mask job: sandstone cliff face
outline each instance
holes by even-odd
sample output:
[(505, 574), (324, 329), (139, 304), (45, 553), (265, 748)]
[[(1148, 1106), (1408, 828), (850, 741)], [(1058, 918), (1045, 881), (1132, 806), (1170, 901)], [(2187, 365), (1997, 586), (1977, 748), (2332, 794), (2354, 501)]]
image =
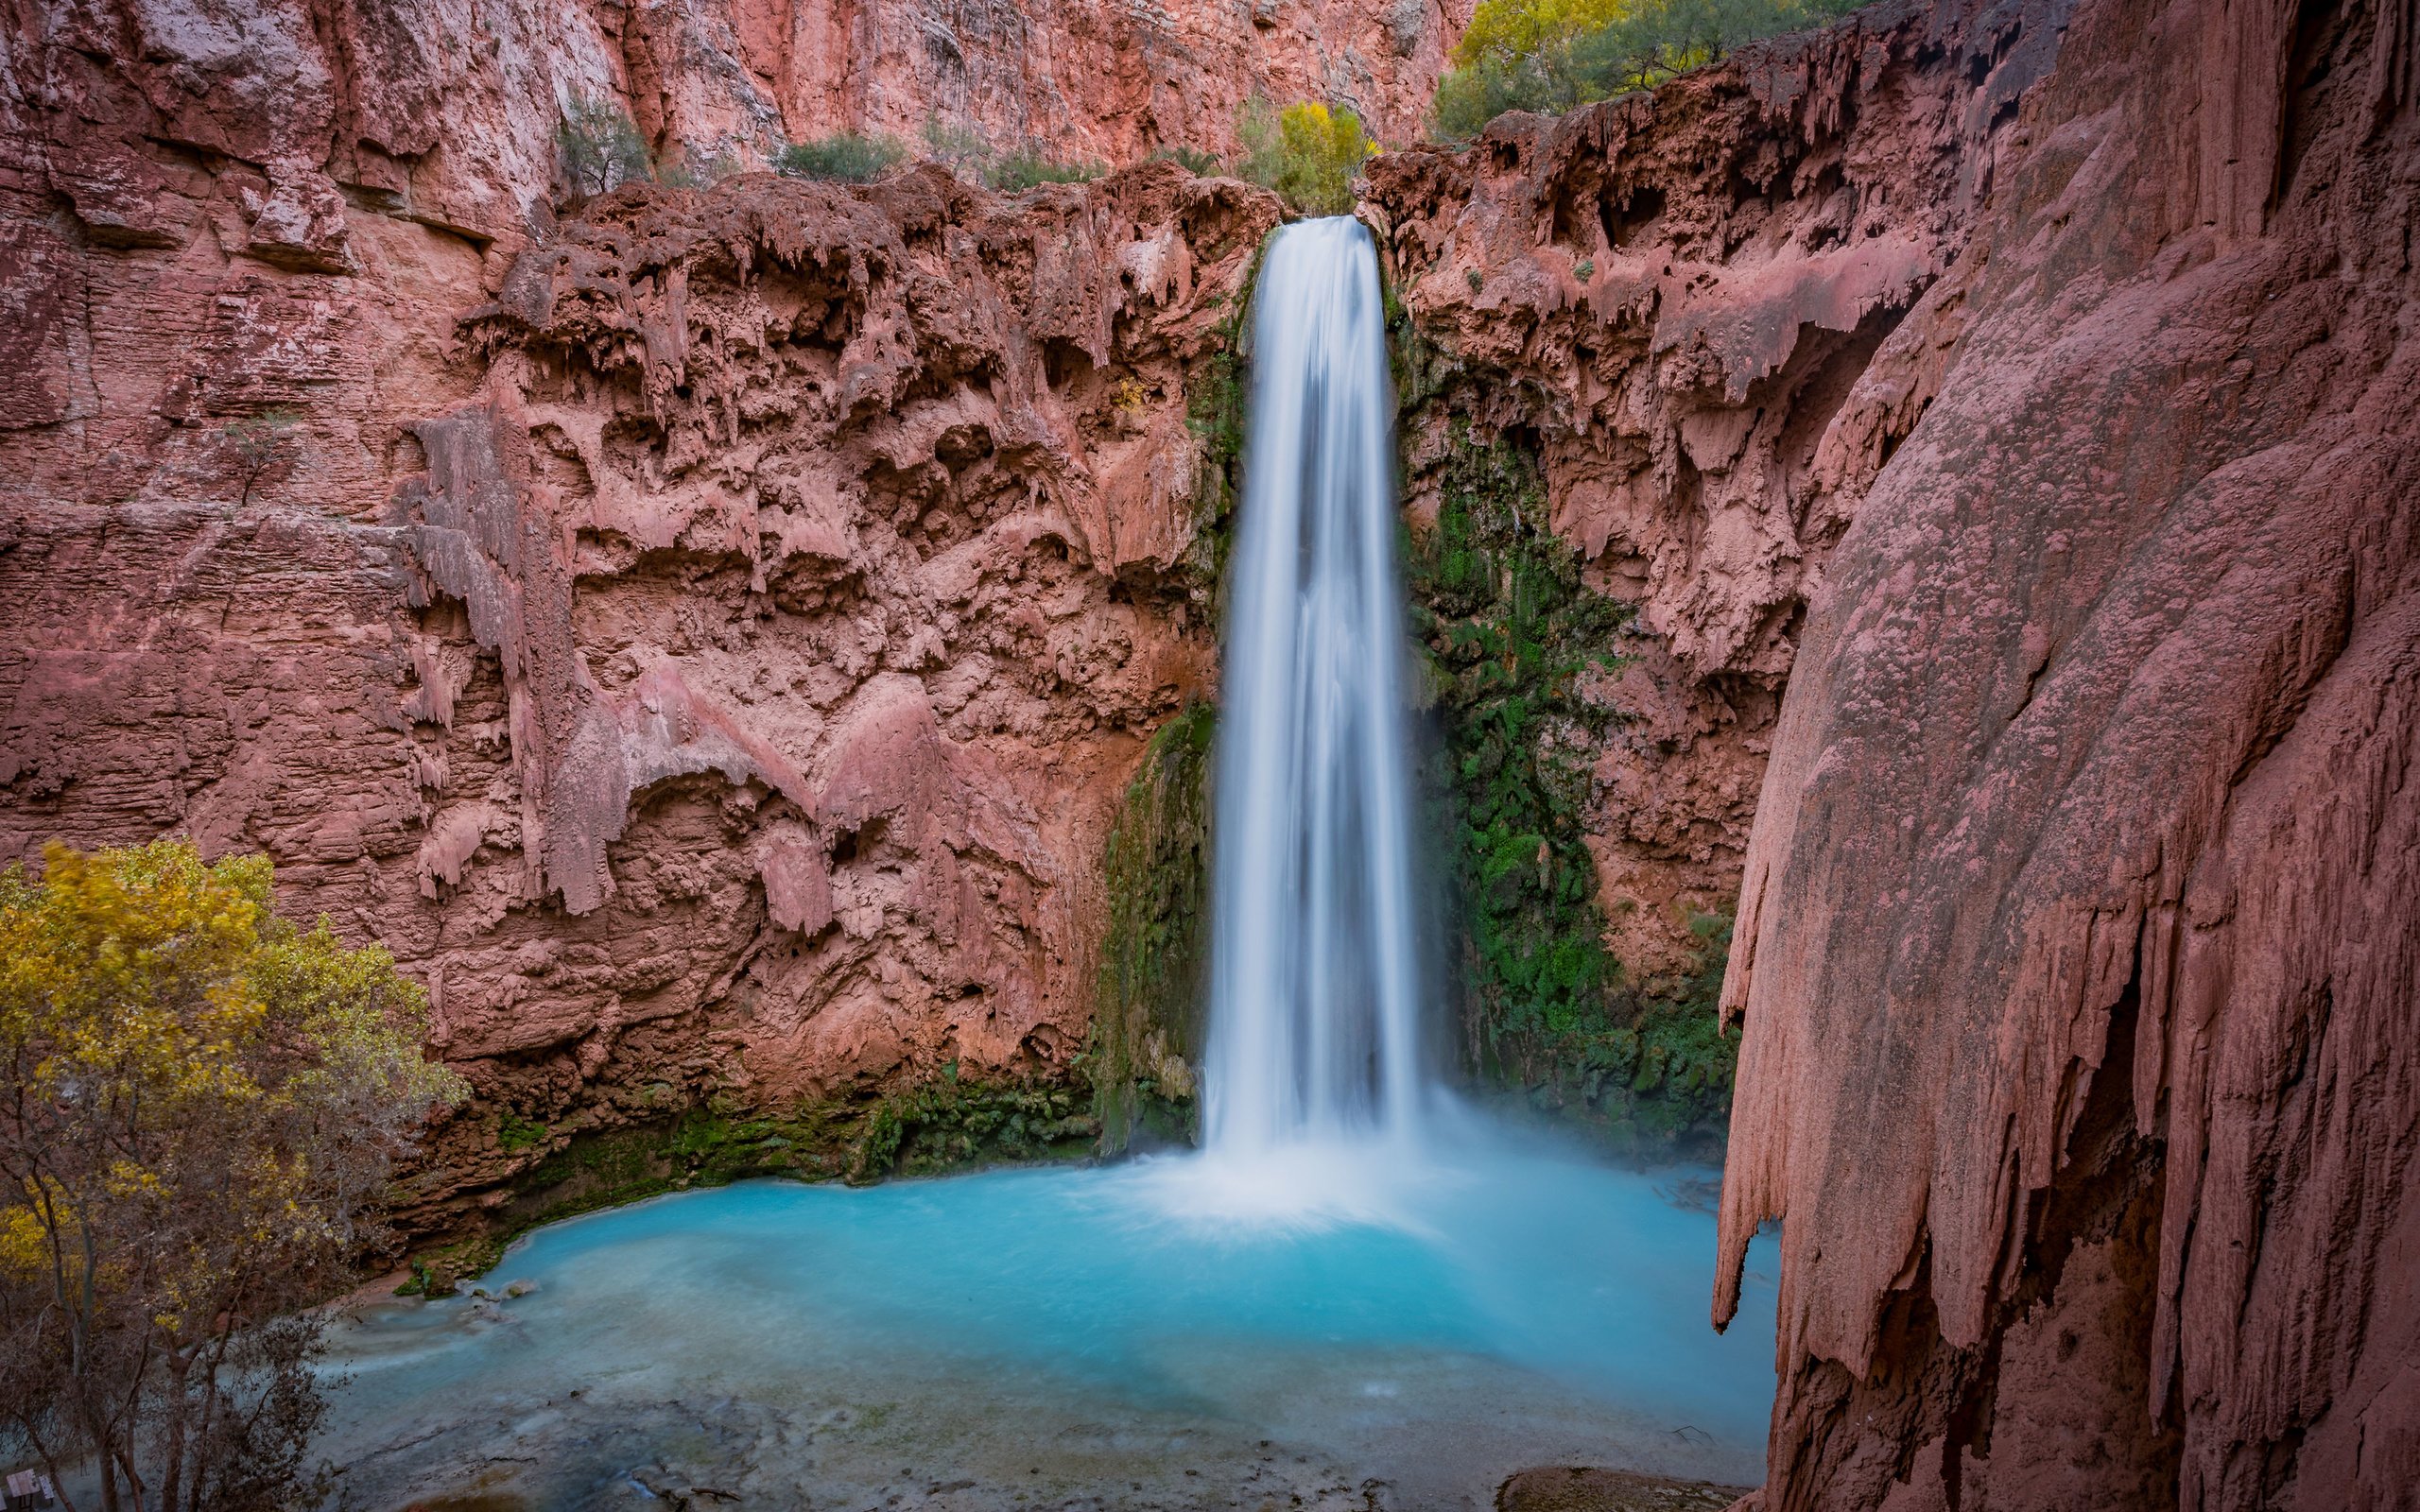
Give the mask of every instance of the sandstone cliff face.
[(1961, 252), (2013, 138), (2013, 102), (2056, 58), (2056, 20), (1900, 3), (1864, 10), (1824, 32), (1756, 48), (1657, 91), (1551, 119), (1508, 115), (1463, 153), (1426, 147), (1375, 160), (1365, 212), (1379, 228), (1420, 353), (1407, 415), (1409, 509), (1434, 515), (1438, 467), (1457, 424), (1516, 438), (1538, 456), (1553, 529), (1582, 551), (1595, 585), (1639, 609), (1625, 669), (1602, 694), (1621, 717), (1595, 759), (1588, 821), (1617, 955), (1636, 974), (1670, 973), (1689, 959), (1688, 914), (1732, 904), (1778, 703), (1809, 599), (1864, 490), (1921, 414), (1956, 312), (1902, 324)]
[(1726, 1278), (1758, 1221), (1784, 1216), (1781, 1381), (1769, 1507), (2409, 1507), (2420, 1480), (2419, 1055), (2411, 1033), (2420, 973), (2420, 366), (2411, 241), (2420, 203), (2420, 82), (2409, 4), (2244, 8), (2090, 0), (2069, 26), (2057, 71), (2021, 102), (2014, 142), (1966, 252), (1902, 327), (1949, 335), (1930, 370), (1878, 362), (1865, 384), (1936, 396), (1866, 492), (1816, 594), (1758, 811), (1726, 1002), (1746, 1027), (1723, 1213)]
[[(1468, 421), (1535, 448), (1561, 529), (1651, 629), (1612, 696), (1629, 716), (1599, 759), (1593, 826), (1612, 899), (1718, 899), (1745, 873), (1725, 1003), (1745, 1021), (1717, 1318), (1754, 1226), (1785, 1219), (1779, 1398), (1766, 1507), (2405, 1506), (2420, 1480), (2420, 1204), (2408, 1194), (2420, 1108), (2410, 1026), (2420, 986), (2411, 762), (2420, 734), (2420, 455), (2410, 248), (2420, 149), (2411, 7), (2219, 8), (2101, 0), (2083, 6), (1876, 7), (1814, 38), (1781, 41), (1645, 96), (1547, 123), (1508, 118), (1468, 154), (1402, 153), (1374, 165), (1372, 203), (1414, 330), (1439, 349), (1413, 423)], [(1653, 959), (1642, 908), (1616, 918), (1626, 959)]]
[(471, 1074), (479, 1102), (442, 1135), (433, 1195), (495, 1179), (544, 1152), (499, 1147), (501, 1113), (564, 1134), (681, 1108), (714, 1089), (768, 1107), (940, 1074), (1059, 1075), (1087, 1032), (1099, 857), (1115, 799), (1148, 733), (1214, 672), (1200, 533), (1225, 498), (1185, 416), (1187, 370), (1218, 353), (1274, 199), (1164, 164), (1011, 203), (926, 168), (859, 193), (759, 177), (706, 193), (628, 190), (496, 270), (454, 238), (348, 206), (347, 243), (379, 258), (358, 277), (231, 260), (222, 243), (95, 249), (29, 217), (9, 222), (10, 352), (0, 592), (11, 630), (0, 654), (0, 849), (18, 855), (57, 835), (86, 846), (176, 831), (276, 857), (285, 902), (386, 942), (432, 992), (435, 1048)]
[(1389, 141), (1418, 137), (1431, 87), (1474, 0), (1179, 0), (1179, 4), (976, 0), (685, 0), (632, 7), (612, 0), (468, 6), (458, 0), (230, 0), (202, 7), (129, 0), (89, 6), (23, 0), (9, 7), (0, 59), (0, 172), (18, 192), (52, 197), (96, 246), (187, 248), (208, 221), (227, 251), (331, 273), (371, 269), (378, 249), (356, 244), (349, 205), (458, 232), (478, 249), (544, 229), (563, 108), (585, 98), (627, 108), (657, 160), (702, 173), (764, 166), (783, 144), (845, 129), (894, 133), (922, 152), (927, 140), (1120, 165), (1163, 146), (1230, 152), (1239, 105), (1255, 88), (1278, 102), (1334, 98), (1357, 105)]

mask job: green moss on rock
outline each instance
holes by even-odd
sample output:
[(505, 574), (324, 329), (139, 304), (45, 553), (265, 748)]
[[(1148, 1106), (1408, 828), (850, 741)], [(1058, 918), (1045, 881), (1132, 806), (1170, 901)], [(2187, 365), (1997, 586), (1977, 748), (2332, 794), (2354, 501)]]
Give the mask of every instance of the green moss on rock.
[(1086, 1055), (1104, 1154), (1117, 1154), (1139, 1143), (1189, 1143), (1195, 1136), (1196, 1080), (1207, 954), (1210, 780), (1216, 713), (1206, 702), (1190, 705), (1154, 735), (1128, 789), (1110, 835), (1104, 866), (1108, 913), (1094, 1024)]
[(412, 1274), (398, 1295), (444, 1296), (495, 1265), (510, 1240), (541, 1225), (675, 1191), (766, 1176), (866, 1184), (895, 1175), (925, 1176), (997, 1164), (1085, 1159), (1092, 1153), (1099, 1126), (1088, 1109), (1090, 1088), (1080, 1075), (1057, 1081), (980, 1082), (960, 1077), (954, 1063), (933, 1079), (867, 1099), (811, 1100), (776, 1112), (752, 1109), (726, 1095), (675, 1115), (603, 1129), (555, 1133), (551, 1149), (510, 1179), (504, 1200), (484, 1214), (485, 1230), (422, 1248), (407, 1261)]
[(1429, 652), (1439, 738), (1430, 786), (1439, 802), (1462, 935), (1459, 974), (1469, 1058), (1481, 1077), (1547, 1108), (1582, 1114), (1626, 1143), (1668, 1144), (1720, 1120), (1727, 1108), (1736, 1047), (1719, 1033), (1712, 1006), (1728, 944), (1728, 919), (1707, 915), (1691, 926), (1703, 943), (1696, 969), (1683, 991), (1643, 992), (1604, 946), (1607, 926), (1584, 834), (1592, 762), (1620, 713), (1602, 692), (1634, 613), (1582, 582), (1581, 556), (1548, 528), (1544, 484), (1529, 453), (1507, 436), (1481, 442), (1457, 422), (1441, 465), (1441, 504), (1434, 528), (1416, 534), (1407, 557), (1415, 631)]
[(1209, 349), (1185, 375), (1186, 421), (1198, 446), (1194, 498), (1194, 532), (1182, 564), (1197, 599), (1215, 615), (1219, 608), (1219, 591), (1232, 544), (1235, 515), (1243, 484), (1242, 462), (1248, 398), (1248, 349), (1252, 295), (1268, 243), (1265, 239), (1246, 275), (1243, 293), (1220, 322)]

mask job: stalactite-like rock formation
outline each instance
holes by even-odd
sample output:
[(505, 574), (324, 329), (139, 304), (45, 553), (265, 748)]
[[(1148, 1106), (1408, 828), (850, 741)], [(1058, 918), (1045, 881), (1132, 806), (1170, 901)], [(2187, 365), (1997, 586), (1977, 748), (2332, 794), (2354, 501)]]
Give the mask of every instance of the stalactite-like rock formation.
[[(1010, 202), (927, 167), (860, 193), (757, 176), (707, 191), (625, 190), (506, 264), (484, 301), (475, 260), (451, 239), (354, 211), (353, 243), (383, 247), (375, 277), (230, 265), (214, 246), (128, 252), (78, 247), (39, 221), (14, 221), (16, 289), (40, 275), (6, 382), (49, 413), (0, 438), (13, 473), (0, 568), (11, 635), (0, 655), (0, 850), (135, 840), (171, 830), (275, 856), (286, 904), (387, 944), (432, 990), (435, 1048), (470, 1074), (479, 1101), (442, 1133), (425, 1195), (432, 1203), (513, 1173), (575, 1133), (672, 1113), (711, 1093), (775, 1108), (942, 1075), (1063, 1077), (1089, 1027), (1100, 855), (1117, 795), (1150, 731), (1214, 676), (1205, 558), (1226, 482), (1186, 418), (1187, 374), (1222, 354), (1252, 256), (1279, 212), (1272, 196), (1161, 163)], [(503, 1139), (505, 1115), (546, 1139)]]
[[(1550, 122), (1507, 118), (1468, 151), (1381, 159), (1371, 196), (1415, 332), (1436, 349), (1416, 403), (1534, 446), (1561, 529), (1656, 633), (1616, 693), (1630, 713), (1598, 761), (1598, 851), (1608, 894), (1650, 903), (1745, 880), (1725, 1001), (1746, 1037), (1724, 1200), (1725, 1289), (1758, 1222), (1785, 1219), (1781, 1371), (1766, 1508), (2405, 1507), (2420, 1478), (2420, 1200), (2408, 1196), (2420, 1127), (2420, 373), (2411, 249), (2420, 188), (2420, 17), (2404, 1), (2287, 8), (2091, 0), (2082, 6), (1879, 7), (1642, 95)], [(1616, 929), (1648, 956), (1642, 908)]]
[(1746, 1024), (1724, 1216), (1726, 1277), (1759, 1220), (1784, 1215), (1782, 1373), (1768, 1506), (2407, 1507), (2420, 1480), (2420, 289), (2409, 249), (2420, 215), (2420, 13), (2402, 1), (2288, 8), (2098, 0), (2077, 12), (2056, 70), (2017, 112), (2027, 149), (2004, 169), (1966, 255), (1910, 320), (1960, 325), (1929, 408), (1876, 478), (1830, 562), (1790, 684), (1756, 821), (1726, 1004)]

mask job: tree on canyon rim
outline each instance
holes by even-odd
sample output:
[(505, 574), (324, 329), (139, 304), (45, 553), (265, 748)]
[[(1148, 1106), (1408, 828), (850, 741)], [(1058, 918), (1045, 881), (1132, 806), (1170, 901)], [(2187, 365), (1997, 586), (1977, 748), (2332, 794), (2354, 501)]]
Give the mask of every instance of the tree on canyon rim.
[(461, 1078), (421, 1055), (426, 1002), (382, 948), (347, 949), (323, 919), (304, 930), (273, 914), (268, 859), (240, 855), (207, 864), (189, 841), (85, 853), (50, 846), (39, 880), (13, 864), (0, 876), (0, 1452), (35, 1455), (53, 1472), (88, 1466), (107, 1511), (273, 1507), (311, 1498), (303, 1452), (324, 1408), (309, 1367), (321, 1348), (320, 1319), (295, 1311), (339, 1287), (353, 1260), (380, 1246), (379, 1199), (430, 1112), (463, 1097)]
[(1453, 67), (1439, 80), (1431, 110), (1435, 135), (1447, 142), (1467, 142), (1496, 116), (1511, 111), (1557, 113), (1658, 83), (1717, 60), (1745, 42), (1824, 25), (1871, 0), (1481, 0), (1452, 55)]

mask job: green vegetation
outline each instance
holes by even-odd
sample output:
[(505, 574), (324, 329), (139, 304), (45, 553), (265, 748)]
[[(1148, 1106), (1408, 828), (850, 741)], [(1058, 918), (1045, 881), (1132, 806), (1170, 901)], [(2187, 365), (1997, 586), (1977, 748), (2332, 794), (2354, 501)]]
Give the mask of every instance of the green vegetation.
[(786, 146), (776, 161), (777, 170), (789, 177), (851, 183), (867, 183), (876, 179), (905, 158), (906, 146), (890, 137), (843, 132)]
[(1201, 1041), (1201, 992), (1206, 970), (1211, 764), (1217, 716), (1211, 704), (1191, 703), (1154, 735), (1128, 789), (1109, 840), (1105, 867), (1109, 915), (1096, 1012), (1087, 1057), (1103, 1154), (1121, 1153), (1142, 1136), (1162, 1143), (1189, 1143), (1194, 1134), (1195, 1072)]
[(1101, 177), (1108, 169), (1097, 162), (1057, 160), (1032, 142), (1005, 156), (994, 149), (979, 133), (966, 128), (946, 126), (937, 117), (928, 117), (923, 129), (927, 157), (961, 176), (977, 178), (997, 192), (1019, 193), (1044, 184), (1086, 181)]
[(527, 1119), (515, 1112), (507, 1110), (498, 1117), (497, 1141), (500, 1149), (511, 1153), (536, 1145), (547, 1139), (548, 1129), (545, 1124)]
[(1037, 1084), (988, 1085), (960, 1081), (954, 1062), (943, 1077), (881, 1100), (869, 1114), (849, 1155), (845, 1175), (852, 1183), (868, 1183), (891, 1175), (930, 1175), (980, 1163), (1084, 1159), (1093, 1153), (1099, 1125), (1077, 1107), (1082, 1089)]
[(1194, 581), (1197, 598), (1217, 605), (1240, 491), (1244, 431), (1248, 403), (1247, 373), (1243, 352), (1253, 289), (1267, 244), (1265, 240), (1246, 276), (1243, 294), (1221, 321), (1217, 338), (1186, 381), (1187, 425), (1200, 448), (1194, 492), (1194, 533), (1185, 554), (1185, 569)]
[(576, 203), (630, 183), (645, 181), (678, 188), (704, 188), (740, 170), (741, 163), (728, 152), (703, 162), (683, 154), (665, 161), (659, 161), (628, 113), (611, 98), (579, 95), (565, 103), (556, 132), (558, 176), (571, 200)]
[(1691, 922), (1703, 946), (1689, 986), (1678, 995), (1643, 993), (1607, 950), (1594, 862), (1583, 841), (1592, 759), (1617, 714), (1590, 686), (1592, 672), (1614, 669), (1632, 611), (1582, 582), (1579, 555), (1547, 528), (1544, 485), (1528, 455), (1507, 437), (1482, 444), (1459, 428), (1445, 460), (1437, 524), (1414, 540), (1409, 556), (1415, 629), (1429, 650), (1442, 738), (1434, 790), (1441, 796), (1464, 936), (1461, 975), (1470, 1059), (1483, 1077), (1528, 1091), (1544, 1108), (1581, 1107), (1624, 1141), (1670, 1141), (1723, 1110), (1735, 1049), (1718, 1034), (1708, 994), (1719, 989), (1728, 922), (1714, 915)]
[(927, 116), (922, 130), (928, 158), (961, 175), (970, 174), (979, 178), (984, 165), (992, 157), (991, 148), (979, 133), (964, 128), (947, 126), (937, 116)]
[[(541, 1225), (673, 1191), (769, 1176), (864, 1184), (896, 1175), (927, 1175), (987, 1164), (1081, 1159), (1092, 1154), (1098, 1125), (1081, 1107), (1090, 1091), (1081, 1083), (983, 1082), (961, 1078), (955, 1062), (931, 1080), (864, 1102), (838, 1100), (802, 1103), (781, 1113), (753, 1111), (726, 1095), (669, 1118), (573, 1135), (512, 1178), (513, 1198), (500, 1210), (498, 1228), (416, 1253), (399, 1295), (442, 1296), (494, 1266), (510, 1238)], [(544, 1126), (509, 1114), (500, 1122), (499, 1143), (510, 1149), (530, 1148), (549, 1136)]]
[(308, 1496), (303, 1456), (325, 1406), (316, 1371), (325, 1320), (301, 1310), (342, 1286), (356, 1256), (384, 1243), (380, 1208), (396, 1162), (410, 1152), (429, 1113), (466, 1095), (460, 1077), (421, 1056), (426, 1000), (383, 949), (346, 947), (324, 919), (306, 930), (274, 915), (269, 860), (238, 854), (207, 864), (190, 840), (85, 853), (48, 846), (39, 880), (16, 864), (0, 870), (0, 1455), (91, 1468), (104, 1506), (279, 1506)]
[(1245, 150), (1237, 175), (1279, 193), (1300, 213), (1318, 215), (1347, 215), (1354, 209), (1353, 181), (1375, 148), (1357, 113), (1349, 108), (1305, 101), (1277, 112), (1265, 97), (1255, 94), (1246, 102), (1236, 131)]
[(301, 410), (288, 406), (271, 406), (230, 421), (219, 428), (218, 438), (227, 456), (230, 470), (240, 481), (239, 508), (249, 506), (255, 489), (278, 471), (289, 468), (299, 451), (298, 430), (303, 417)]
[(1187, 145), (1175, 145), (1157, 148), (1150, 155), (1153, 161), (1173, 161), (1197, 177), (1217, 177), (1226, 172), (1223, 161), (1216, 155)]
[(994, 189), (1013, 194), (1046, 184), (1091, 181), (1106, 173), (1105, 165), (1090, 161), (1071, 162), (1056, 160), (1030, 148), (991, 161), (983, 169), (984, 181)]
[(654, 165), (649, 149), (627, 112), (609, 98), (577, 95), (564, 104), (556, 135), (559, 172), (574, 199), (589, 198), (628, 183), (654, 180)]
[(1511, 110), (1553, 113), (1643, 88), (1710, 61), (1749, 41), (1822, 25), (1858, 7), (1868, 0), (1482, 0), (1453, 56), (1454, 66), (1439, 82), (1433, 104), (1434, 129), (1444, 141), (1467, 141), (1497, 115)]

